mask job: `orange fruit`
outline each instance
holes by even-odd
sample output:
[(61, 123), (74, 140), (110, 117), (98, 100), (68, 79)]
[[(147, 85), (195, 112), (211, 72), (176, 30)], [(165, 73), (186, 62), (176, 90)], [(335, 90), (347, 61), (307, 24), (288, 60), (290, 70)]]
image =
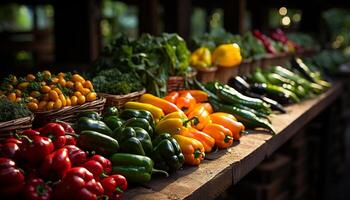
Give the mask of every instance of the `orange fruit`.
[(32, 74), (28, 74), (26, 77), (26, 78), (27, 81), (31, 81), (35, 80), (36, 77)]
[(53, 109), (58, 109), (62, 108), (62, 101), (59, 99), (58, 99), (54, 102)]
[(49, 92), (50, 100), (55, 101), (58, 99), (59, 99), (59, 95), (58, 94), (55, 90), (52, 90)]
[(96, 100), (97, 96), (98, 95), (94, 92), (90, 92), (86, 97), (86, 101), (92, 101)]
[(79, 96), (78, 99), (77, 103), (80, 105), (85, 103), (86, 99), (85, 96), (81, 95), (83, 96)]
[(13, 93), (9, 93), (7, 96), (7, 97), (11, 102), (15, 102), (16, 100), (16, 94), (12, 92)]
[(74, 82), (78, 82), (83, 83), (85, 80), (83, 77), (78, 74), (74, 74), (72, 77), (72, 81)]
[(28, 110), (29, 109), (33, 111), (38, 110), (38, 104), (33, 102), (31, 102), (27, 103)]
[(55, 102), (53, 101), (49, 101), (46, 106), (46, 110), (52, 110), (54, 106)]
[(41, 87), (40, 91), (43, 93), (49, 93), (51, 89), (49, 86), (45, 85)]
[(41, 110), (45, 110), (47, 106), (48, 102), (46, 101), (40, 101), (38, 105), (38, 109)]

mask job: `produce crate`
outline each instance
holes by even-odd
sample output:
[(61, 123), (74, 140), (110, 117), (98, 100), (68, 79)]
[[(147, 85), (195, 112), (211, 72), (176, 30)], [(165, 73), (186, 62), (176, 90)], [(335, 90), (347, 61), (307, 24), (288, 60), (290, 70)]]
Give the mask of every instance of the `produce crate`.
[(144, 88), (143, 90), (135, 92), (130, 93), (125, 95), (114, 95), (103, 93), (98, 93), (99, 96), (106, 98), (106, 102), (105, 106), (115, 106), (118, 108), (119, 108), (123, 107), (126, 102), (133, 101), (138, 101), (139, 99), (146, 91)]
[(77, 119), (77, 114), (88, 111), (95, 111), (99, 113), (101, 113), (104, 108), (104, 106), (106, 102), (106, 98), (102, 97), (101, 97), (94, 101), (88, 102), (87, 102), (81, 105), (71, 106), (67, 106), (63, 108), (58, 110), (46, 111), (38, 111), (34, 112), (34, 120), (33, 124), (39, 126), (47, 123), (53, 121), (57, 120), (64, 121), (70, 123), (74, 123)]
[(175, 91), (182, 90), (186, 89), (186, 81), (189, 80), (193, 79), (196, 76), (197, 72), (198, 71), (194, 71), (185, 76), (171, 76), (168, 78), (167, 85), (167, 91), (170, 92)]
[(34, 118), (34, 115), (30, 115), (30, 116), (20, 118), (8, 121), (2, 122), (0, 122), (0, 139), (3, 137), (7, 137), (10, 132), (14, 131), (18, 131), (30, 128), (32, 127), (32, 123)]
[(244, 60), (239, 66), (239, 73), (237, 74), (244, 76), (246, 76), (250, 74), (250, 68), (252, 61), (252, 59), (247, 59), (249, 60)]
[(214, 81), (215, 79), (215, 75), (218, 68), (216, 67), (212, 67), (208, 68), (202, 69), (197, 69), (197, 74), (196, 76), (199, 81), (203, 83), (208, 83), (206, 82)]
[(219, 66), (217, 71), (216, 74), (215, 79), (223, 83), (227, 83), (230, 78), (238, 75), (239, 70), (239, 66), (229, 67), (221, 67)]

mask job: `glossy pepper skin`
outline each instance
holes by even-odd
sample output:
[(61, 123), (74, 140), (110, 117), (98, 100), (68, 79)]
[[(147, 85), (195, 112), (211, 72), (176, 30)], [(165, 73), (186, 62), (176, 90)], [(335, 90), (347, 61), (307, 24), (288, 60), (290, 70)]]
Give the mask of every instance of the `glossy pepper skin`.
[(147, 131), (142, 128), (138, 127), (133, 127), (136, 133), (136, 138), (138, 138), (139, 139), (141, 143), (143, 148), (146, 155), (150, 155), (153, 149), (153, 146), (152, 141), (150, 135)]
[(147, 103), (162, 109), (162, 110), (164, 113), (165, 114), (169, 114), (169, 113), (178, 111), (179, 109), (176, 105), (172, 103), (167, 101), (167, 100), (157, 97), (151, 94), (146, 93), (141, 96), (139, 101), (143, 103)]
[(20, 157), (24, 160), (21, 160), (29, 166), (36, 167), (41, 164), (41, 163), (47, 155), (48, 155), (54, 150), (54, 146), (52, 142), (49, 138), (45, 137), (38, 136), (34, 136), (30, 138), (28, 137), (20, 136), (22, 137), (21, 142), (22, 140), (22, 144), (20, 146)]
[(100, 180), (101, 178), (105, 177), (111, 172), (112, 168), (111, 162), (107, 159), (99, 155), (95, 155), (82, 165), (82, 167), (84, 167), (91, 172), (96, 180)]
[(156, 126), (156, 133), (158, 134), (165, 133), (169, 133), (172, 135), (179, 134), (184, 131), (187, 131), (188, 125), (192, 120), (191, 120), (184, 118), (169, 118), (167, 119), (161, 120)]
[(196, 101), (198, 103), (203, 103), (208, 101), (208, 93), (205, 92), (201, 90), (184, 90), (180, 92), (189, 92)]
[(136, 133), (136, 131), (131, 127), (123, 127), (116, 129), (113, 133), (113, 138), (114, 138), (120, 142), (120, 148), (121, 152), (130, 153), (140, 155), (145, 155), (145, 152), (142, 145), (141, 141), (137, 138)]
[(192, 118), (196, 117), (198, 119), (199, 123), (197, 123), (194, 127), (199, 130), (202, 130), (206, 124), (210, 122), (209, 112), (208, 112), (203, 104), (202, 104), (198, 106), (197, 106), (188, 114), (188, 118)]
[(63, 199), (68, 200), (98, 200), (99, 196), (103, 194), (104, 190), (101, 184), (94, 179), (93, 174), (86, 169), (82, 167), (76, 167), (70, 169), (60, 183), (56, 187), (53, 194), (53, 200), (61, 200)]
[(236, 121), (233, 115), (229, 116), (231, 114), (211, 114), (210, 117), (212, 123), (221, 125), (228, 129), (232, 132), (233, 137), (235, 140), (239, 140), (241, 136), (241, 132), (245, 130), (245, 128), (243, 124), (239, 122)]
[(208, 124), (203, 130), (203, 131), (215, 139), (215, 144), (220, 148), (227, 148), (231, 146), (233, 142), (233, 136), (231, 131), (223, 126), (218, 124), (216, 124), (210, 123), (212, 124)]
[(149, 111), (152, 114), (153, 118), (156, 122), (160, 120), (164, 115), (164, 113), (162, 109), (153, 105), (147, 103), (133, 102), (128, 102), (123, 106), (127, 109), (145, 110)]
[(182, 166), (185, 161), (185, 158), (181, 151), (181, 149), (179, 145), (175, 139), (171, 137), (172, 136), (168, 133), (163, 133), (155, 138), (153, 141), (154, 147), (151, 157), (152, 159), (155, 163), (155, 168), (170, 172), (178, 170)]
[(101, 180), (101, 183), (104, 189), (104, 195), (106, 195), (110, 198), (108, 199), (116, 200), (120, 200), (121, 198), (122, 193), (127, 189), (128, 185), (127, 181), (125, 177), (119, 174), (115, 174)]
[(116, 116), (108, 116), (103, 118), (103, 122), (112, 130), (113, 130), (122, 126), (124, 122), (125, 121)]
[(168, 94), (168, 95), (164, 97), (164, 99), (174, 104), (176, 104), (176, 100), (179, 96), (179, 92), (174, 91)]
[(76, 130), (77, 128), (78, 132), (90, 130), (88, 131), (95, 131), (109, 136), (112, 134), (112, 130), (102, 121), (97, 120), (85, 117), (80, 117), (76, 125)]
[(94, 111), (88, 111), (86, 112), (82, 112), (78, 114), (78, 118), (86, 117), (91, 119), (98, 120), (98, 121), (102, 119), (102, 118), (99, 113), (98, 113)]
[(78, 147), (83, 148), (81, 149), (87, 150), (94, 151), (99, 154), (108, 156), (119, 151), (119, 145), (118, 141), (111, 137), (95, 131), (82, 131), (79, 136), (78, 139)]
[(18, 169), (15, 162), (12, 160), (8, 158), (0, 157), (0, 192), (1, 196), (8, 197), (14, 196), (19, 192), (20, 192), (24, 185), (25, 184), (24, 179), (25, 179), (24, 175), (21, 170)]
[(139, 127), (145, 130), (146, 130), (150, 137), (151, 136), (152, 138), (153, 134), (153, 129), (152, 127), (146, 119), (142, 118), (136, 118), (135, 117), (128, 119), (123, 125), (123, 126), (128, 127)]
[(66, 143), (65, 130), (62, 125), (61, 125), (57, 123), (48, 123), (40, 130), (40, 134), (43, 136), (50, 138), (54, 145), (55, 149), (57, 149), (62, 148), (65, 144)]
[(20, 150), (19, 146), (20, 146), (22, 142), (19, 140), (15, 138), (8, 138), (1, 144), (0, 145), (0, 156), (2, 157), (13, 158), (17, 158), (17, 157), (19, 154), (19, 150)]
[(125, 120), (127, 120), (133, 118), (142, 118), (147, 120), (153, 129), (155, 125), (154, 119), (152, 113), (146, 110), (127, 109), (125, 109), (120, 113), (119, 117)]
[(195, 166), (199, 165), (202, 160), (204, 159), (205, 155), (205, 151), (203, 145), (198, 140), (181, 135), (173, 135), (173, 138), (177, 141), (180, 146), (185, 158), (185, 163), (189, 165), (193, 165)]
[(23, 199), (28, 200), (50, 200), (52, 196), (52, 188), (45, 183), (41, 178), (31, 178), (26, 184), (24, 188), (22, 193), (23, 195)]
[(128, 181), (128, 182), (139, 183), (143, 183), (148, 182), (152, 179), (151, 178), (152, 173), (156, 173), (157, 172), (162, 173), (167, 176), (168, 176), (167, 172), (161, 170), (157, 170), (153, 168), (154, 164), (154, 162), (149, 158), (145, 156), (131, 154), (125, 153), (117, 153), (113, 155), (112, 155), (110, 159), (112, 163), (113, 167), (112, 169), (112, 173), (117, 173), (122, 175), (125, 176)]
[(71, 135), (65, 135), (66, 139), (66, 144), (64, 145), (76, 145), (77, 144), (77, 140), (76, 137), (75, 137)]
[(184, 110), (192, 109), (195, 105), (197, 103), (195, 99), (191, 94), (190, 92), (180, 92), (180, 94), (178, 98), (176, 100), (176, 105), (179, 109)]
[(113, 107), (107, 107), (104, 112), (103, 114), (103, 118), (105, 118), (111, 116), (118, 116), (119, 112), (117, 107), (111, 106)]
[(72, 133), (70, 134), (74, 133), (75, 133), (75, 132), (71, 125), (65, 122), (61, 121), (58, 121), (55, 123), (60, 124), (64, 129), (66, 134), (67, 133)]
[(51, 180), (58, 180), (63, 178), (71, 167), (71, 162), (69, 158), (68, 150), (65, 148), (61, 148), (46, 156), (41, 166), (40, 171), (43, 177), (49, 178)]
[(215, 144), (215, 139), (213, 138), (209, 135), (190, 126), (189, 131), (182, 132), (184, 133), (180, 134), (187, 137), (193, 138), (197, 140), (202, 143), (202, 144), (204, 148), (206, 153), (211, 152), (212, 149)]
[(66, 145), (65, 147), (68, 151), (68, 155), (71, 162), (72, 167), (79, 166), (86, 162), (87, 160), (87, 153), (84, 151), (83, 151), (78, 147), (74, 145)]

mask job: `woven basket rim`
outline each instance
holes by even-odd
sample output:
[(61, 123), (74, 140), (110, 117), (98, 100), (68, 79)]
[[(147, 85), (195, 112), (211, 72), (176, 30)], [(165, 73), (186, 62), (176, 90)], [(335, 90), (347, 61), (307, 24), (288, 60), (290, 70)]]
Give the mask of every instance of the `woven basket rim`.
[(69, 111), (78, 109), (90, 106), (91, 105), (105, 103), (106, 99), (105, 97), (99, 97), (99, 98), (93, 101), (84, 103), (84, 104), (72, 106), (67, 106), (63, 108), (54, 110), (44, 111), (36, 111), (35, 110), (34, 115), (41, 115), (50, 114), (50, 115), (62, 113), (69, 112)]
[(183, 79), (184, 77), (191, 78), (195, 76), (196, 76), (197, 72), (198, 71), (193, 71), (189, 73), (185, 76), (169, 76), (168, 80), (169, 79)]
[(216, 66), (210, 66), (212, 67), (204, 68), (198, 68), (197, 71), (200, 72), (213, 72), (217, 71), (218, 67)]
[(106, 98), (120, 99), (129, 98), (130, 98), (144, 94), (146, 91), (146, 90), (144, 87), (142, 90), (130, 93), (123, 95), (116, 95), (105, 93), (98, 93), (98, 95), (102, 96)]
[(12, 126), (20, 125), (26, 123), (31, 123), (34, 119), (34, 115), (32, 112), (30, 115), (23, 117), (7, 121), (1, 122), (0, 123), (0, 129), (5, 127)]

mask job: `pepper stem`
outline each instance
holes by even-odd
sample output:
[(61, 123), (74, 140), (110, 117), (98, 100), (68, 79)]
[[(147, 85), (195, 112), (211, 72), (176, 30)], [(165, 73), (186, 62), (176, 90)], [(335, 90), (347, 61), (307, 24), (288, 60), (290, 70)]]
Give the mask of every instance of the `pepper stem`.
[(200, 149), (196, 149), (193, 154), (194, 154), (194, 158), (198, 158), (202, 155), (203, 155)]
[(166, 171), (162, 170), (154, 169), (153, 167), (152, 171), (152, 175), (154, 173), (160, 173), (166, 176), (167, 178), (169, 175)]
[(33, 139), (32, 141), (28, 136), (24, 135), (18, 135), (18, 138), (22, 139), (23, 138), (29, 142), (29, 143), (33, 143)]
[(193, 125), (197, 125), (199, 122), (199, 121), (198, 117), (195, 116), (191, 118), (187, 120), (186, 119), (183, 123), (183, 127), (184, 125), (186, 127), (188, 123), (192, 122), (193, 120)]
[(79, 135), (74, 133), (67, 133), (67, 132), (64, 134), (69, 135), (70, 135), (76, 138), (79, 138)]
[(124, 192), (119, 186), (117, 187), (116, 187), (115, 191), (118, 193), (124, 193)]
[(224, 141), (226, 143), (227, 143), (234, 138), (228, 135), (226, 135)]

